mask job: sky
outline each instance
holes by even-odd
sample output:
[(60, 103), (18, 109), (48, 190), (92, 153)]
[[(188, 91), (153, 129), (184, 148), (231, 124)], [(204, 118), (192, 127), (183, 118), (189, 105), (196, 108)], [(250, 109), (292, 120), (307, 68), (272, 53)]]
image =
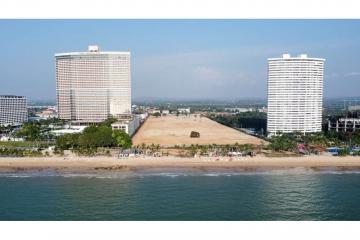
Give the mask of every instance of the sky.
[(133, 100), (156, 99), (166, 99), (187, 100), (196, 99), (237, 100), (253, 98), (266, 99), (267, 58), (280, 56), (284, 53), (295, 55), (305, 53), (312, 57), (325, 58), (324, 91), (324, 98), (360, 96), (360, 20), (167, 20), (0, 20), (0, 94), (26, 95), (30, 100), (56, 100), (55, 62), (54, 54), (64, 52), (87, 51), (87, 45), (98, 45), (102, 51), (131, 51), (132, 77), (132, 96)]

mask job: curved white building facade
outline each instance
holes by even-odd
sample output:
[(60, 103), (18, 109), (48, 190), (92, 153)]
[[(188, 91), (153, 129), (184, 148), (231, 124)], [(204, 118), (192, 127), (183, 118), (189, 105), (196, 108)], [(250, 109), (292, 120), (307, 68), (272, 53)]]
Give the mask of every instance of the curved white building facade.
[(284, 54), (281, 58), (272, 58), (268, 59), (268, 75), (267, 98), (268, 102), (267, 125), (267, 130), (270, 137), (279, 133), (300, 132), (304, 133), (317, 132), (321, 132), (322, 118), (323, 90), (323, 76), (325, 59), (319, 58), (310, 58), (303, 54), (297, 57), (292, 57), (288, 54)]
[(55, 55), (56, 65), (57, 99), (59, 118), (82, 123), (100, 122), (112, 116), (131, 113), (131, 75), (130, 52), (101, 52), (97, 46), (89, 46), (89, 52), (83, 52), (61, 53)]

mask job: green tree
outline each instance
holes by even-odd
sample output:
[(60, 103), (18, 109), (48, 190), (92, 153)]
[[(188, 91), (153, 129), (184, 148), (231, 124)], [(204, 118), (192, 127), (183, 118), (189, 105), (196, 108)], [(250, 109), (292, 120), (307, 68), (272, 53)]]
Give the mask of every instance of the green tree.
[(115, 143), (116, 145), (125, 149), (131, 148), (132, 144), (132, 142), (131, 138), (128, 134), (123, 131), (119, 130), (115, 130), (112, 132), (112, 136), (115, 141)]
[(200, 155), (204, 155), (208, 154), (209, 150), (209, 146), (207, 145), (203, 145), (202, 147), (201, 145), (200, 154)]
[(190, 151), (191, 156), (195, 156), (197, 154), (198, 150), (198, 146), (197, 146), (193, 144), (191, 144), (189, 148), (189, 153)]
[(64, 135), (57, 137), (56, 142), (56, 147), (61, 150), (67, 150), (65, 149), (75, 148), (79, 146), (79, 140), (80, 134), (64, 134)]
[(155, 112), (153, 115), (153, 116), (158, 117), (162, 116), (161, 115), (159, 112)]
[(282, 134), (282, 135), (274, 137), (271, 140), (270, 148), (275, 151), (287, 151), (295, 149), (297, 145), (297, 142), (294, 135), (288, 134)]
[(343, 148), (339, 150), (338, 153), (339, 156), (346, 156), (350, 154), (350, 152), (349, 148)]
[(84, 148), (93, 148), (98, 147), (99, 144), (98, 144), (101, 139), (98, 139), (98, 133), (97, 135), (98, 129), (98, 127), (96, 126), (90, 126), (86, 128), (85, 128), (83, 133), (80, 135), (79, 140), (79, 147)]
[(17, 137), (20, 137), (25, 138), (25, 139), (30, 141), (41, 140), (41, 130), (39, 125), (35, 123), (25, 123), (22, 127), (16, 134)]
[(97, 146), (104, 147), (109, 147), (113, 145), (114, 145), (115, 142), (112, 136), (112, 130), (110, 126), (104, 125), (100, 125), (97, 129), (96, 133), (96, 137), (98, 141), (97, 144)]
[(116, 118), (112, 117), (113, 118), (109, 118), (101, 123), (100, 125), (105, 125), (109, 127), (111, 127), (111, 124), (116, 122), (118, 120)]

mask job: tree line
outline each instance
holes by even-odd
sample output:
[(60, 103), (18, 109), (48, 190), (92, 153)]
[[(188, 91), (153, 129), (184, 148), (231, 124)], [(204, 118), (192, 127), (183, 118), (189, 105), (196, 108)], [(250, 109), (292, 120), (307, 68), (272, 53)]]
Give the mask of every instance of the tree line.
[(271, 150), (276, 151), (292, 151), (297, 150), (298, 144), (302, 144), (306, 147), (316, 147), (319, 149), (325, 149), (328, 147), (335, 147), (333, 146), (341, 147), (344, 149), (349, 149), (349, 147), (360, 146), (360, 131), (352, 132), (342, 132), (331, 131), (324, 133), (308, 133), (304, 134), (299, 132), (291, 133), (286, 133), (280, 134), (271, 138), (270, 141), (271, 142), (269, 146)]
[(96, 153), (99, 147), (100, 148), (119, 147), (123, 149), (129, 149), (132, 145), (132, 141), (129, 135), (123, 131), (119, 130), (112, 130), (111, 126), (105, 123), (98, 125), (90, 126), (84, 129), (82, 133), (71, 134), (67, 134), (57, 137), (56, 142), (56, 151), (60, 152), (64, 150), (72, 150), (78, 154), (91, 155)]
[(256, 130), (254, 131), (265, 133), (266, 131), (266, 113), (260, 112), (245, 112), (243, 113), (238, 113), (235, 115), (210, 115), (209, 117), (213, 120), (227, 126), (234, 128), (253, 128)]

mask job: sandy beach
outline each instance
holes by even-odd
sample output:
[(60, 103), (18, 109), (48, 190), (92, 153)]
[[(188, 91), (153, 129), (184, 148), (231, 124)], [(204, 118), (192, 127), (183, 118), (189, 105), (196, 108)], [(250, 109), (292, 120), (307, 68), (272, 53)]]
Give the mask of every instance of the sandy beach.
[(337, 168), (339, 169), (360, 168), (360, 157), (354, 157), (350, 156), (344, 157), (320, 156), (286, 157), (270, 157), (257, 156), (255, 157), (249, 157), (231, 158), (227, 157), (213, 158), (208, 157), (194, 158), (157, 157), (119, 159), (112, 157), (86, 157), (66, 158), (62, 157), (22, 158), (0, 158), (0, 172), (40, 171), (50, 170), (62, 172), (87, 172), (110, 171), (132, 171), (148, 169), (167, 169), (176, 168), (206, 170), (218, 169), (231, 170), (241, 169), (284, 168), (304, 167), (307, 168)]

